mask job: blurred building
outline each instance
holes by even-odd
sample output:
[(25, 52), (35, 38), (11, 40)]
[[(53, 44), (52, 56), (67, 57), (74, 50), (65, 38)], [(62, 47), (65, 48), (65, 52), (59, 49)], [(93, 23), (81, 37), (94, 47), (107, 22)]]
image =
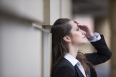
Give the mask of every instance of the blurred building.
[[(109, 12), (109, 0), (73, 0), (73, 15), (74, 19), (75, 17), (79, 18), (77, 17), (83, 18), (82, 22), (85, 24), (86, 24), (92, 28), (90, 29), (94, 32), (99, 32), (99, 33), (104, 35), (106, 42), (109, 48), (110, 48), (110, 41), (111, 33), (109, 20), (108, 16)], [(110, 77), (110, 61), (108, 61), (104, 63), (96, 66), (96, 72), (97, 70), (98, 77)], [(86, 49), (84, 50), (88, 52), (89, 51), (93, 52), (91, 51), (95, 51), (95, 50), (91, 48), (91, 44), (89, 44), (82, 47), (82, 49)], [(88, 21), (87, 17), (93, 21), (90, 22), (93, 22), (91, 25), (89, 21)], [(86, 23), (89, 22), (89, 24)], [(85, 22), (84, 20), (85, 18)]]
[[(111, 61), (107, 61), (107, 62), (100, 65), (96, 66), (96, 69), (98, 73), (98, 77), (116, 77), (116, 68), (115, 70), (116, 63), (115, 58), (116, 52), (115, 54), (116, 48), (116, 35), (116, 26), (115, 28), (116, 22), (115, 23), (116, 17), (116, 1), (114, 0), (63, 0), (0, 0), (0, 77), (50, 77), (51, 55), (51, 35), (49, 32), (51, 26), (49, 25), (52, 25), (56, 19), (61, 18), (66, 18), (75, 19), (79, 21), (79, 23), (88, 25), (91, 29), (94, 32), (98, 32), (104, 35), (105, 38), (109, 48), (112, 50), (113, 54)], [(93, 52), (94, 50), (90, 43), (89, 44), (82, 46), (81, 49), (86, 52)]]
[(111, 63), (110, 61), (108, 61), (100, 65), (96, 66), (97, 74), (98, 72), (98, 77), (116, 77), (116, 68), (115, 70), (116, 64), (115, 58), (116, 54), (115, 52), (116, 50), (116, 39), (115, 41), (116, 37), (116, 20), (115, 22), (116, 18), (116, 0), (73, 0), (73, 15), (75, 18), (75, 15), (85, 16), (86, 19), (86, 16), (90, 16), (88, 17), (93, 18), (94, 26), (93, 24), (94, 28), (93, 26), (94, 29), (93, 30), (100, 33), (101, 34), (103, 34), (105, 38), (106, 42), (108, 46), (111, 50), (113, 54), (111, 59)]

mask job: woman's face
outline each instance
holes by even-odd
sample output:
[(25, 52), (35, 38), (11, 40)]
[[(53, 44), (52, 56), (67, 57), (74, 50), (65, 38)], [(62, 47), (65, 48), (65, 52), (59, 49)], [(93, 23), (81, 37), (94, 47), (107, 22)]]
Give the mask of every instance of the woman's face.
[(72, 26), (71, 33), (72, 34), (71, 41), (72, 44), (75, 45), (79, 46), (87, 43), (87, 38), (85, 36), (86, 32), (82, 30), (78, 27), (78, 24), (73, 21), (71, 21), (68, 23)]

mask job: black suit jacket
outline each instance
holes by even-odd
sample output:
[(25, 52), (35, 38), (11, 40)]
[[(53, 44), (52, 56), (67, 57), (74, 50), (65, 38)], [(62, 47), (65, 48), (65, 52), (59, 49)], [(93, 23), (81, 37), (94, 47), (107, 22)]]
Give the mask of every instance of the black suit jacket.
[[(95, 48), (97, 51), (98, 52), (93, 53), (89, 53), (85, 54), (87, 59), (94, 65), (95, 65), (105, 62), (110, 59), (112, 54), (108, 47), (107, 46), (105, 41), (103, 35), (101, 35), (101, 39), (100, 40), (95, 42), (91, 42), (91, 43)], [(64, 58), (56, 64), (52, 71), (52, 77), (84, 77), (82, 73), (81, 73), (79, 69), (77, 69), (75, 70), (74, 66), (67, 60)], [(97, 77), (96, 71), (92, 68), (90, 66), (90, 76), (93, 77)]]

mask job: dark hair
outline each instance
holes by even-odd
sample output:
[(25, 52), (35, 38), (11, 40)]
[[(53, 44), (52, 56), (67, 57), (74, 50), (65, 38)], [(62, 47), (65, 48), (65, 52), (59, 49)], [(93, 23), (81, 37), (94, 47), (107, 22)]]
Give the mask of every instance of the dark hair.
[[(64, 36), (67, 35), (71, 36), (71, 31), (72, 27), (69, 23), (71, 20), (67, 18), (61, 18), (57, 20), (56, 20), (51, 29), (52, 37), (52, 70), (54, 66), (64, 57), (65, 53), (68, 53), (69, 52), (68, 45), (63, 39)], [(78, 53), (76, 58), (81, 62), (81, 63), (84, 68), (86, 75), (89, 74), (89, 69), (88, 65), (91, 65), (93, 68), (93, 65), (88, 61), (83, 53), (79, 52)]]

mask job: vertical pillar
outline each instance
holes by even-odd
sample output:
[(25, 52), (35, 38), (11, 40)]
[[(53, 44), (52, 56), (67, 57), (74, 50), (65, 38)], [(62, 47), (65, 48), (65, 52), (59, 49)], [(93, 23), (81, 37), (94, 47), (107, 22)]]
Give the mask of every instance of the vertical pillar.
[(111, 50), (113, 54), (111, 60), (111, 77), (116, 77), (116, 1), (115, 0), (111, 0), (110, 3), (110, 18), (111, 32)]
[[(42, 48), (43, 50), (42, 51), (43, 55), (42, 53), (43, 58), (42, 56), (43, 60), (42, 65), (43, 65), (42, 70), (42, 74), (43, 76), (41, 77), (50, 77), (50, 73), (51, 59), (51, 34), (48, 32), (42, 32)], [(43, 3), (44, 7), (44, 21), (43, 25), (48, 26), (50, 26), (50, 0), (44, 0), (44, 5)]]
[[(111, 37), (110, 39), (111, 35), (111, 31), (108, 17), (99, 17), (95, 18), (95, 32), (97, 32), (104, 35), (105, 40), (109, 48), (110, 48), (110, 41)], [(104, 63), (97, 66), (96, 65), (96, 70), (98, 74), (98, 77), (107, 77), (105, 76), (109, 77), (110, 73), (110, 71), (111, 63), (109, 59), (108, 61)], [(109, 69), (105, 71), (104, 70), (104, 69)], [(102, 70), (102, 74), (101, 72)]]
[(99, 33), (104, 35), (106, 42), (109, 48), (110, 48), (110, 42), (111, 32), (109, 20), (107, 17), (98, 17), (100, 18), (96, 18), (95, 21), (95, 32), (99, 32)]

